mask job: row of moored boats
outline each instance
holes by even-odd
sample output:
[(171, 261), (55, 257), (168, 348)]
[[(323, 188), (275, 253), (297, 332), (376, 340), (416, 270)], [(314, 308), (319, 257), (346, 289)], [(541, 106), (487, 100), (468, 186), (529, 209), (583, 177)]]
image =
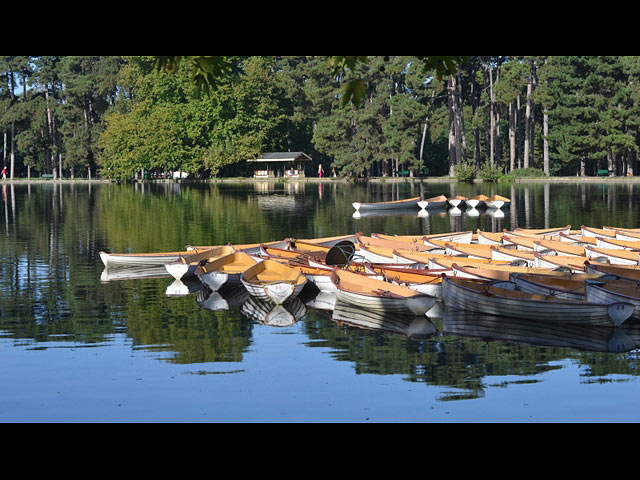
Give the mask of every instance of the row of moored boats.
[(640, 318), (640, 230), (610, 227), (594, 228), (584, 226), (577, 230), (567, 227), (540, 230), (522, 229), (493, 233), (481, 231), (409, 236), (373, 234), (367, 236), (360, 234), (304, 240), (290, 239), (262, 244), (204, 247), (190, 247), (182, 252), (151, 254), (100, 254), (107, 269), (127, 267), (141, 268), (163, 266), (179, 282), (194, 276), (213, 292), (223, 289), (242, 288), (253, 298), (279, 306), (298, 296), (307, 285), (313, 284), (321, 293), (362, 312), (419, 317), (448, 309), (544, 322), (617, 327), (633, 318)]
[(422, 196), (403, 200), (373, 203), (364, 203), (356, 202), (352, 204), (356, 212), (370, 212), (412, 208), (417, 206), (422, 210), (445, 208), (448, 204), (452, 207), (457, 208), (464, 206), (474, 209), (485, 207), (498, 210), (510, 206), (511, 199), (498, 195), (494, 195), (489, 197), (485, 195), (480, 195), (469, 198), (462, 196), (456, 196), (448, 198), (444, 194), (436, 197), (426, 199)]

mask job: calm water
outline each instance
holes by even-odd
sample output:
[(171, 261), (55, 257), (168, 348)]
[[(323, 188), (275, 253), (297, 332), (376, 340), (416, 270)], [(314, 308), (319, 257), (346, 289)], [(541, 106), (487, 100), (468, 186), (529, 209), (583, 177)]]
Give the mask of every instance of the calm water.
[(211, 245), (339, 235), (353, 232), (411, 234), (480, 229), (494, 231), (516, 227), (540, 228), (573, 225), (640, 227), (640, 185), (502, 185), (492, 188), (515, 201), (503, 217), (441, 211), (422, 218), (412, 211), (396, 216), (353, 218), (352, 202), (389, 200), (417, 196), (492, 194), (478, 186), (423, 185), (391, 185), (347, 186), (329, 181), (322, 184), (117, 185), (3, 185), (0, 221), (0, 422), (638, 422), (640, 324), (621, 329), (561, 328), (457, 314), (410, 324), (381, 322), (377, 331), (346, 323), (350, 316), (323, 310), (321, 301), (308, 292), (286, 314), (274, 318), (261, 306), (234, 291), (211, 297), (196, 284), (176, 285), (159, 271), (146, 278), (125, 279), (103, 271), (99, 251), (159, 252), (183, 249), (187, 245)]

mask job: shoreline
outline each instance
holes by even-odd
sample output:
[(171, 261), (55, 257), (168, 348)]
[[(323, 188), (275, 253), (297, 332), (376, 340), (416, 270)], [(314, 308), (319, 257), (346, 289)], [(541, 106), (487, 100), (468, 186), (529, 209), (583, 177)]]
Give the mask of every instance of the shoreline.
[[(172, 179), (134, 180), (126, 182), (118, 182), (107, 179), (86, 179), (82, 178), (76, 179), (31, 179), (0, 180), (0, 185), (13, 185), (28, 184), (32, 185), (55, 184), (116, 184), (120, 183), (127, 184), (146, 183), (144, 184), (165, 183), (194, 184), (211, 183), (344, 183), (415, 183), (463, 183), (452, 177), (416, 177), (412, 178), (404, 177), (372, 177), (360, 179), (349, 180), (341, 178), (325, 178), (309, 177), (301, 179), (285, 179), (281, 178), (259, 179), (244, 177), (231, 177), (227, 178), (195, 179), (176, 180)], [(594, 183), (598, 184), (619, 183), (625, 184), (640, 183), (640, 176), (636, 177), (541, 177), (519, 178), (507, 183)], [(472, 183), (484, 183), (482, 179), (477, 179)]]

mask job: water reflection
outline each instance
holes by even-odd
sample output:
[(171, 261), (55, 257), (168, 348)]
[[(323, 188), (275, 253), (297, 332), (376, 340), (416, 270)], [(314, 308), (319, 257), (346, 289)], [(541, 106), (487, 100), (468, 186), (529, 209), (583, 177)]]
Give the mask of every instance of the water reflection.
[[(255, 243), (276, 240), (377, 232), (404, 235), (429, 234), (480, 229), (494, 232), (518, 227), (545, 228), (561, 225), (613, 225), (630, 228), (640, 227), (640, 188), (624, 184), (513, 184), (487, 186), (438, 184), (350, 185), (328, 182), (320, 190), (317, 185), (202, 184), (80, 185), (3, 185), (0, 213), (0, 328), (3, 337), (38, 343), (41, 348), (62, 338), (74, 339), (69, 344), (102, 345), (116, 334), (126, 335), (137, 348), (170, 351), (167, 361), (183, 363), (242, 361), (256, 328), (268, 325), (296, 325), (310, 338), (329, 346), (337, 359), (356, 363), (358, 372), (402, 374), (410, 381), (444, 386), (481, 396), (486, 376), (497, 374), (529, 375), (544, 372), (560, 359), (574, 359), (587, 369), (587, 377), (613, 374), (638, 375), (638, 359), (628, 353), (638, 348), (640, 335), (636, 326), (622, 329), (612, 339), (595, 332), (565, 332), (550, 339), (538, 332), (481, 319), (382, 319), (344, 310), (331, 296), (308, 292), (279, 312), (251, 300), (244, 291), (210, 293), (199, 284), (173, 283), (166, 271), (105, 271), (96, 253), (102, 250), (146, 252), (182, 250), (187, 244), (212, 245)], [(416, 196), (435, 197), (444, 191), (468, 197), (496, 193), (512, 198), (511, 208), (492, 213), (485, 209), (441, 210), (420, 218), (418, 210), (406, 215), (365, 216), (354, 220), (352, 202), (360, 200), (387, 201)]]

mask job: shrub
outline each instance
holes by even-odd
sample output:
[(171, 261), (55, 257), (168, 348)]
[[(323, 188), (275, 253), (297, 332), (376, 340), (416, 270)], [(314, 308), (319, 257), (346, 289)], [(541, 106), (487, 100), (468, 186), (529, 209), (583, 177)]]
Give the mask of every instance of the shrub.
[(474, 181), (476, 175), (476, 171), (473, 165), (469, 164), (459, 164), (454, 170), (455, 177), (458, 181), (463, 182), (470, 183)]
[(492, 167), (489, 163), (485, 163), (481, 169), (479, 173), (480, 177), (485, 182), (495, 183), (499, 182), (502, 176), (502, 170), (499, 166)]

